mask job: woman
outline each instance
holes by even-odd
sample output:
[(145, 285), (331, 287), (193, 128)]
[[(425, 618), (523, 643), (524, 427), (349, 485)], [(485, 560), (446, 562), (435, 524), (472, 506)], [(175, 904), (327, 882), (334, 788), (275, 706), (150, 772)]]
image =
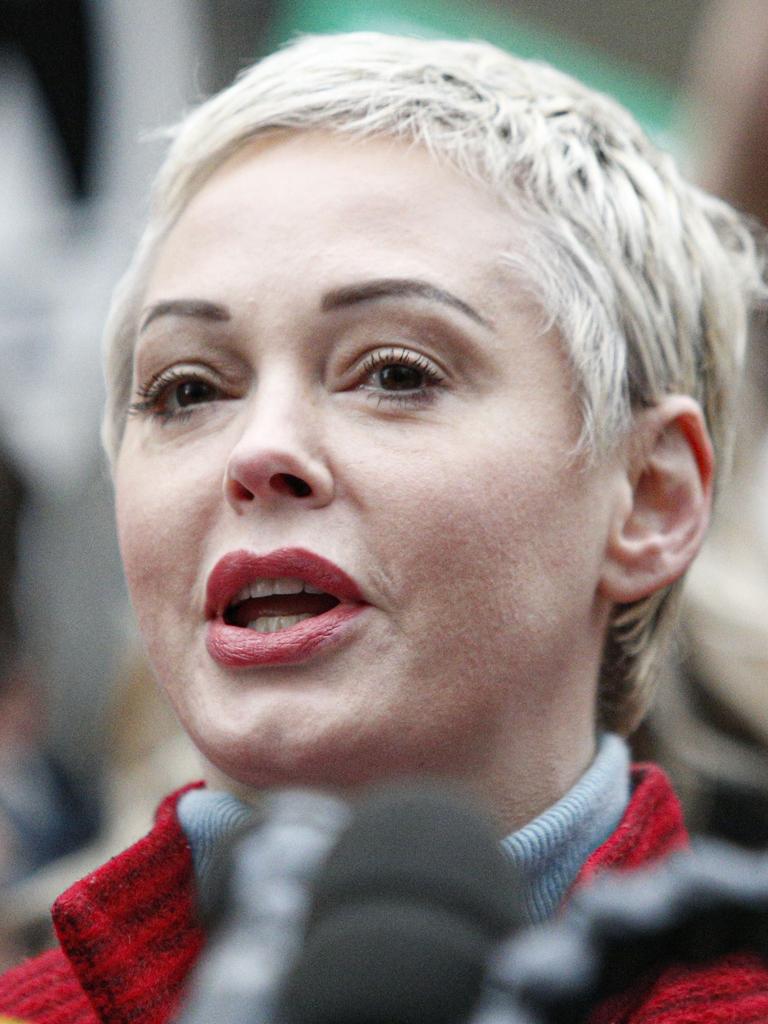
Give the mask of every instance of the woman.
[[(727, 450), (729, 410), (751, 305), (762, 289), (753, 239), (736, 214), (685, 183), (617, 105), (550, 69), (514, 59), (489, 46), (354, 35), (303, 40), (258, 65), (183, 121), (157, 184), (151, 222), (116, 298), (107, 330), (109, 398), (104, 437), (114, 468), (120, 542), (135, 608), (157, 677), (205, 760), (208, 787), (168, 798), (149, 837), (60, 898), (53, 914), (63, 948), (5, 977), (0, 1009), (41, 1021), (67, 1020), (167, 1020), (202, 939), (191, 912), (194, 866), (256, 792), (298, 783), (352, 793), (368, 782), (415, 773), (461, 783), (490, 809), (504, 847), (527, 879), (526, 903), (532, 920), (552, 914), (573, 882), (608, 864), (634, 868), (686, 842), (677, 804), (657, 769), (629, 770), (623, 740), (647, 706), (677, 587), (707, 530), (715, 463)], [(677, 974), (626, 996), (624, 1017), (634, 1020), (701, 989), (701, 977)], [(764, 992), (766, 978), (748, 961), (737, 968)], [(734, 966), (722, 984), (725, 1007), (737, 986)]]

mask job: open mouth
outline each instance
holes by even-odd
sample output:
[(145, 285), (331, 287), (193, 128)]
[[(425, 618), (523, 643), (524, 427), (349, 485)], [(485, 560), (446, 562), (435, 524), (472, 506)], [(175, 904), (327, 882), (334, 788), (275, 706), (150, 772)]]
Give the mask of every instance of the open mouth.
[(306, 619), (318, 616), (337, 606), (341, 602), (338, 598), (298, 578), (282, 578), (268, 579), (263, 578), (254, 580), (239, 591), (225, 610), (223, 617), (225, 624), (264, 633), (273, 633), (287, 629)]
[(242, 549), (231, 551), (221, 557), (210, 572), (206, 587), (205, 616), (207, 620), (206, 647), (211, 658), (226, 669), (303, 664), (355, 637), (351, 625), (370, 606), (355, 580), (331, 561), (309, 550), (297, 547), (280, 549), (261, 555)]

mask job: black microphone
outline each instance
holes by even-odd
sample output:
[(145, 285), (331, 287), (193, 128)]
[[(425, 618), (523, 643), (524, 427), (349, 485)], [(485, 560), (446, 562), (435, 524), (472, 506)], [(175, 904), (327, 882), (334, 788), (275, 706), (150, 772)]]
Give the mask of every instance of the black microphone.
[(288, 976), (278, 1010), (280, 1024), (440, 1024), (468, 1019), (480, 996), (488, 958), (498, 942), (518, 925), (515, 873), (500, 850), (488, 818), (477, 812), (466, 799), (422, 783), (415, 787), (399, 786), (379, 791), (360, 807), (315, 879), (302, 952)]

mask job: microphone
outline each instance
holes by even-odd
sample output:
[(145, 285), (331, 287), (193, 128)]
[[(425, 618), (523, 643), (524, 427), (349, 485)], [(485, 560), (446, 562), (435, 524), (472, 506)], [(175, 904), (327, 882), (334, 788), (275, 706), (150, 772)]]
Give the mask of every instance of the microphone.
[(266, 799), (262, 822), (237, 831), (215, 853), (213, 866), (204, 886), (200, 915), (212, 934), (192, 975), (177, 1024), (250, 1024), (274, 1022), (280, 986), (300, 947), (312, 879), (351, 814), (347, 805), (339, 800), (313, 791), (291, 790), (275, 793)]
[(489, 822), (467, 802), (442, 789), (421, 783), (418, 787), (399, 786), (378, 791), (360, 807), (316, 877), (301, 955), (288, 975), (276, 1018), (283, 1024), (444, 1024), (467, 1019), (480, 995), (488, 957), (499, 941), (519, 924), (514, 871), (501, 852)]

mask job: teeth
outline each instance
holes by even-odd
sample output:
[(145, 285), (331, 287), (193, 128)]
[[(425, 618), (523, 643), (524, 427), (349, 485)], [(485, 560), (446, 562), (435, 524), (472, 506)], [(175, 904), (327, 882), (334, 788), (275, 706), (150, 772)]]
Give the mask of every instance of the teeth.
[(271, 633), (286, 629), (305, 619), (312, 617), (311, 613), (305, 613), (303, 614), (284, 616), (262, 616), (248, 623), (246, 628), (265, 633)]
[(280, 578), (276, 579), (260, 579), (252, 582), (235, 595), (231, 603), (238, 604), (250, 598), (258, 598), (267, 597), (277, 594), (297, 594), (303, 591), (312, 594), (320, 594), (325, 592), (321, 589), (315, 587), (297, 578)]

